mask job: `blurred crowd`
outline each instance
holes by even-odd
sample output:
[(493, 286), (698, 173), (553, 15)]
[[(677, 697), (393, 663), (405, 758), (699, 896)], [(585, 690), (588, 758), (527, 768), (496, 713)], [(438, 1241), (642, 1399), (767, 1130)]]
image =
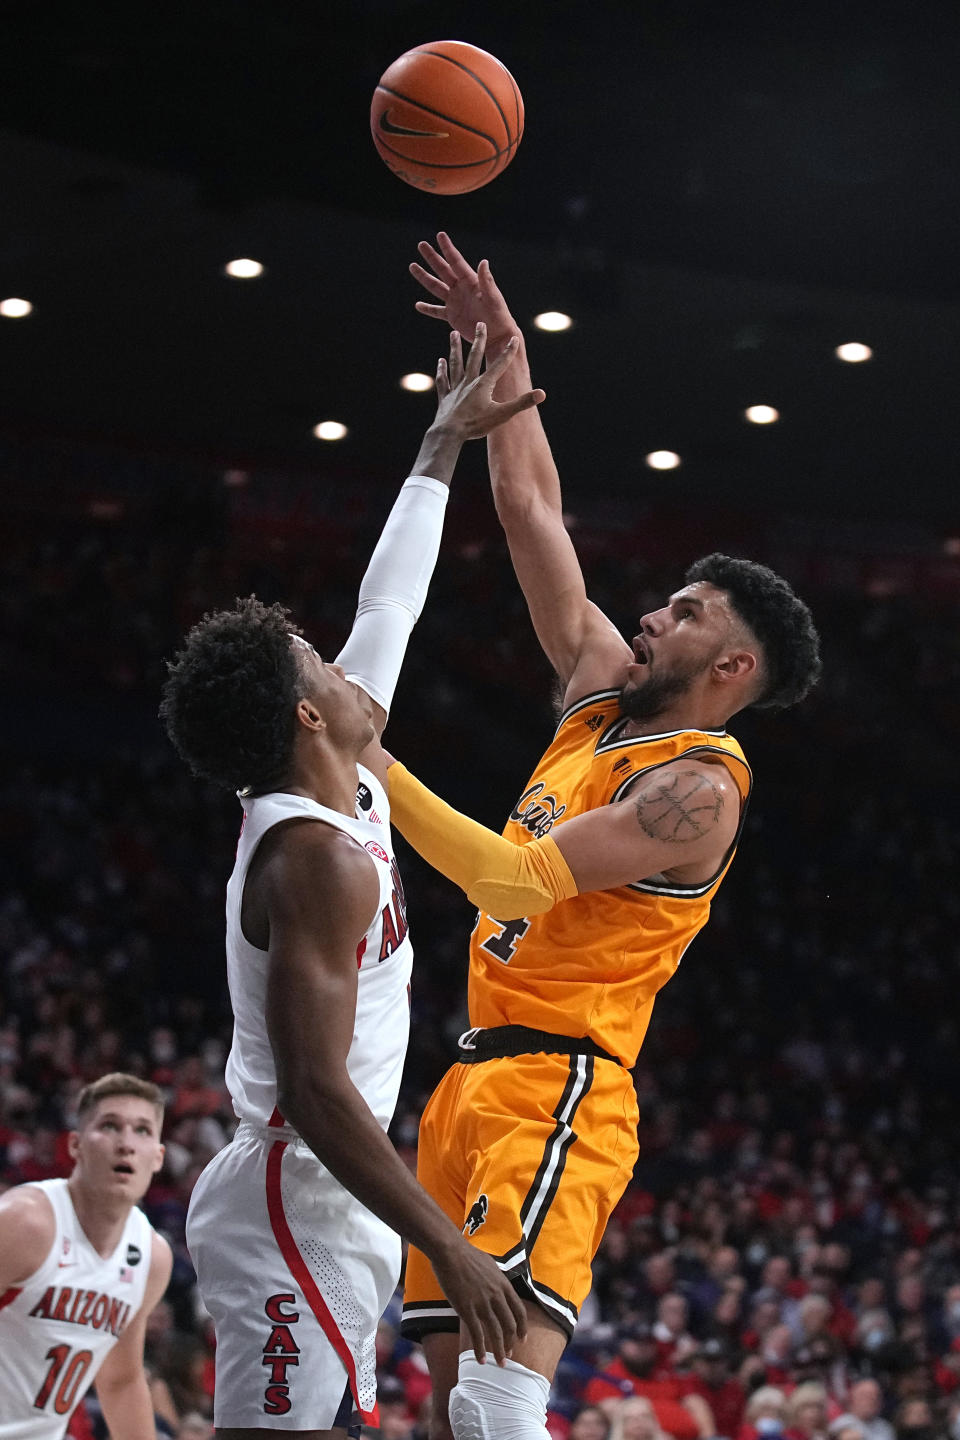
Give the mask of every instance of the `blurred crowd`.
[[(814, 608), (825, 642), (826, 679), (815, 698), (795, 713), (732, 724), (755, 768), (756, 789), (738, 858), (702, 934), (660, 1000), (636, 1071), (642, 1158), (596, 1259), (594, 1286), (551, 1393), (549, 1425), (556, 1440), (960, 1440), (960, 1198), (957, 1111), (960, 776), (953, 751), (960, 715), (958, 588), (933, 584), (917, 558), (893, 571), (866, 550), (834, 564), (755, 528), (745, 551), (785, 569)], [(175, 1250), (173, 1282), (148, 1327), (147, 1358), (161, 1433), (191, 1440), (209, 1436), (215, 1349), (184, 1241), (185, 1208), (201, 1167), (231, 1136), (234, 1121), (222, 1078), (231, 1027), (223, 973), (223, 893), (240, 821), (239, 805), (190, 779), (165, 743), (155, 715), (163, 663), (192, 619), (241, 593), (285, 601), (324, 655), (333, 653), (348, 633), (358, 581), (391, 497), (297, 504), (298, 489), (185, 474), (176, 487), (145, 465), (117, 466), (106, 501), (64, 456), (49, 505), (24, 505), (14, 518), (0, 589), (3, 751), (0, 788), (0, 1177), (5, 1186), (70, 1172), (65, 1143), (80, 1086), (108, 1070), (127, 1068), (160, 1084), (167, 1095), (166, 1162), (145, 1206)], [(457, 804), (498, 828), (552, 730), (550, 682), (479, 484), (455, 499), (434, 587), (413, 641), (387, 738), (392, 749)], [(463, 1028), (468, 904), (400, 844), (416, 957), (411, 1048), (392, 1138), (414, 1165), (419, 1115)], [(711, 542), (710, 516), (698, 513), (695, 536), (668, 508), (631, 527), (619, 512), (570, 516), (593, 598), (628, 632)], [(429, 1383), (419, 1348), (400, 1339), (395, 1300), (378, 1334), (382, 1433), (391, 1440), (422, 1437)], [(94, 1398), (72, 1423), (77, 1440), (103, 1435)], [(52, 474), (54, 462), (11, 451), (5, 463)], [(730, 517), (718, 517), (716, 542), (735, 548)]]

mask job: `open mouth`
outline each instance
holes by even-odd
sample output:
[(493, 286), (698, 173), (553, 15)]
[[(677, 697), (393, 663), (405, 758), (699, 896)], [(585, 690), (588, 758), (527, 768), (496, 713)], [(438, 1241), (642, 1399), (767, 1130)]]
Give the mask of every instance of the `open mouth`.
[(633, 651), (635, 659), (635, 663), (642, 665), (648, 664), (649, 660), (649, 655), (643, 640), (638, 638), (633, 645)]
[(130, 1175), (134, 1175), (134, 1169), (132, 1165), (126, 1162), (120, 1162), (113, 1167), (114, 1173), (119, 1174)]

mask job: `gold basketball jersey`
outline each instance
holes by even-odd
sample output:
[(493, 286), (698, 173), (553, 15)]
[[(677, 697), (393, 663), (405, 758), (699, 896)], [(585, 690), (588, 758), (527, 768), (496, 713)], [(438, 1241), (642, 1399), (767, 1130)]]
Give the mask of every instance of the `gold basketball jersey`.
[(469, 988), (470, 1024), (479, 1027), (519, 1025), (571, 1036), (587, 1036), (632, 1067), (647, 1030), (656, 993), (674, 973), (688, 945), (708, 919), (711, 901), (733, 857), (751, 787), (751, 774), (739, 743), (724, 731), (683, 731), (636, 737), (623, 735), (627, 720), (620, 714), (617, 691), (588, 695), (565, 712), (554, 736), (501, 833), (514, 843), (527, 843), (573, 817), (620, 800), (639, 776), (684, 755), (712, 754), (724, 760), (741, 794), (741, 818), (734, 841), (715, 875), (704, 883), (683, 886), (657, 875), (611, 890), (575, 896), (545, 914), (504, 923), (481, 911), (471, 938)]

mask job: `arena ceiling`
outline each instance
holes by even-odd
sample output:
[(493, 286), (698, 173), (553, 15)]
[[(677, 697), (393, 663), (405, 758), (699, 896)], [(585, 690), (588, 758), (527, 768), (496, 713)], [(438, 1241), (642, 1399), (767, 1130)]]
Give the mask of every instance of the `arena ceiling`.
[[(620, 501), (664, 487), (695, 500), (928, 524), (944, 536), (957, 533), (957, 388), (960, 341), (960, 116), (955, 5), (701, 0), (488, 1), (471, 7), (411, 0), (197, 0), (191, 5), (46, 6), (23, 0), (4, 6), (0, 96), (0, 293), (32, 300), (29, 319), (0, 321), (3, 426), (15, 433), (78, 436), (247, 464), (276, 461), (328, 471), (332, 456), (310, 433), (316, 421), (334, 416), (351, 427), (336, 464), (380, 478), (405, 466), (432, 401), (398, 390), (402, 371), (432, 369), (442, 332), (412, 313), (416, 289), (404, 270), (419, 237), (447, 227), (473, 255), (487, 254), (521, 315), (565, 308), (577, 322), (567, 334), (531, 340), (536, 379), (549, 391), (544, 414), (571, 496), (609, 493)], [(408, 46), (437, 38), (464, 38), (501, 56), (526, 98), (527, 130), (513, 166), (485, 190), (447, 200), (404, 187), (379, 161), (368, 135), (368, 100), (383, 68)], [(222, 264), (247, 254), (267, 267), (259, 281), (227, 281)], [(643, 454), (663, 447), (682, 454), (683, 467), (664, 476), (644, 467)], [(869, 364), (840, 365), (833, 348), (854, 339), (874, 348)], [(782, 420), (765, 428), (744, 423), (745, 406), (776, 405)]]

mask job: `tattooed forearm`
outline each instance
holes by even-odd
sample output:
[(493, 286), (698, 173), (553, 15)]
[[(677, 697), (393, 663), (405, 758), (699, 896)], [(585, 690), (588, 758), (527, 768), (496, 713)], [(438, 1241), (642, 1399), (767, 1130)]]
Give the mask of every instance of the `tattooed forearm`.
[(707, 834), (719, 820), (724, 804), (722, 788), (698, 771), (685, 770), (649, 780), (632, 798), (640, 828), (651, 838), (661, 841), (681, 843), (694, 841)]

